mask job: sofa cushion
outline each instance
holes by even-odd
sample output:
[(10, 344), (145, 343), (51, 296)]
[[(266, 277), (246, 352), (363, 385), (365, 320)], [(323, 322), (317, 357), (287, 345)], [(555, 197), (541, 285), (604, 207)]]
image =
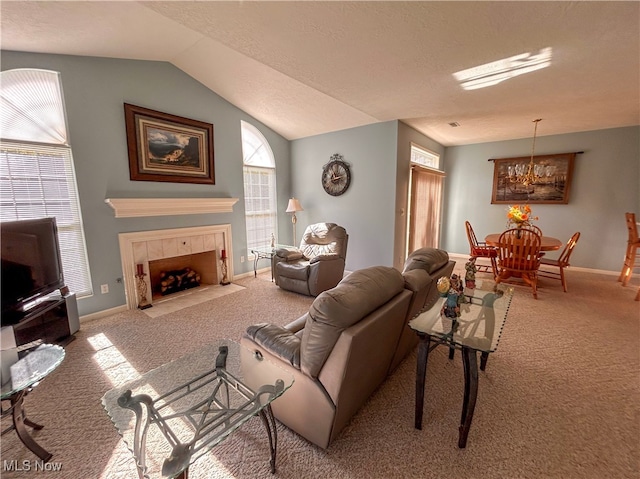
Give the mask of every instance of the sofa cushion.
[(301, 262), (291, 263), (281, 262), (276, 265), (277, 272), (279, 276), (297, 280), (307, 281), (309, 274), (309, 261), (302, 261)]
[(280, 326), (266, 323), (261, 323), (247, 327), (247, 335), (256, 342), (297, 369), (300, 369), (300, 338), (291, 331)]
[(404, 266), (404, 272), (405, 272), (415, 269), (422, 269), (431, 274), (446, 265), (449, 260), (449, 256), (446, 251), (434, 248), (421, 248), (413, 252), (408, 256)]
[(335, 288), (322, 292), (314, 301), (310, 308), (302, 337), (300, 360), (300, 365), (303, 372), (308, 375), (315, 378), (321, 369), (343, 330), (356, 323), (401, 292), (404, 288), (404, 279), (401, 273), (393, 268), (384, 266), (377, 266), (356, 271), (350, 274), (339, 283)]

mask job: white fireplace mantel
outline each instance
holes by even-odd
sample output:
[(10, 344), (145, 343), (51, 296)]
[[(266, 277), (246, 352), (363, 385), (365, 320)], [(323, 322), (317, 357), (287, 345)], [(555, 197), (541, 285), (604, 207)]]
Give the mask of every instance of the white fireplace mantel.
[(238, 202), (238, 198), (108, 198), (104, 200), (115, 211), (115, 218), (155, 216), (193, 214), (220, 213), (228, 213), (233, 211), (233, 205)]
[[(219, 224), (193, 227), (123, 233), (118, 234), (122, 268), (128, 309), (135, 309), (138, 305), (139, 299), (136, 279), (137, 265), (142, 265), (145, 276), (150, 274), (149, 264), (150, 260), (210, 251), (220, 252), (225, 249), (227, 256), (227, 272), (229, 281), (233, 281), (234, 276), (231, 228), (231, 224)], [(147, 282), (146, 286), (148, 299), (152, 298), (151, 284)]]

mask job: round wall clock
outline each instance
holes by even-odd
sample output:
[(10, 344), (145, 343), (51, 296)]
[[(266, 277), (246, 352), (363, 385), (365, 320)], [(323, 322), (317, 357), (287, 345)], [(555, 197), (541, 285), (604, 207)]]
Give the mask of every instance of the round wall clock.
[(341, 154), (334, 154), (331, 157), (329, 162), (323, 166), (322, 181), (322, 186), (327, 193), (333, 196), (339, 196), (346, 192), (350, 184), (351, 178), (349, 165), (344, 160)]

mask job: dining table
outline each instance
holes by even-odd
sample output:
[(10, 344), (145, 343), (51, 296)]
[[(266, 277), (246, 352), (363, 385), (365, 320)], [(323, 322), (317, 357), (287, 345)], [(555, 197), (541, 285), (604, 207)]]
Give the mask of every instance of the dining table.
[[(554, 237), (548, 236), (541, 236), (541, 251), (552, 251), (559, 250), (563, 245), (562, 241)], [(499, 239), (502, 233), (493, 233), (486, 235), (485, 240), (486, 244), (492, 246), (499, 246)]]

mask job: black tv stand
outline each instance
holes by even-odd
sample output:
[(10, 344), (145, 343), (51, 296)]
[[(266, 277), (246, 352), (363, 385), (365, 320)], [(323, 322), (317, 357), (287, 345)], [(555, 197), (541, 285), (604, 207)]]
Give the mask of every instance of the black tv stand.
[[(13, 325), (14, 334), (17, 346), (39, 340), (45, 343), (56, 343), (64, 346), (76, 338), (72, 335), (77, 331), (77, 326), (73, 325), (77, 323), (77, 306), (75, 302), (75, 295), (71, 295), (50, 297), (44, 300), (26, 312), (20, 321)], [(71, 321), (75, 315), (76, 321)]]

